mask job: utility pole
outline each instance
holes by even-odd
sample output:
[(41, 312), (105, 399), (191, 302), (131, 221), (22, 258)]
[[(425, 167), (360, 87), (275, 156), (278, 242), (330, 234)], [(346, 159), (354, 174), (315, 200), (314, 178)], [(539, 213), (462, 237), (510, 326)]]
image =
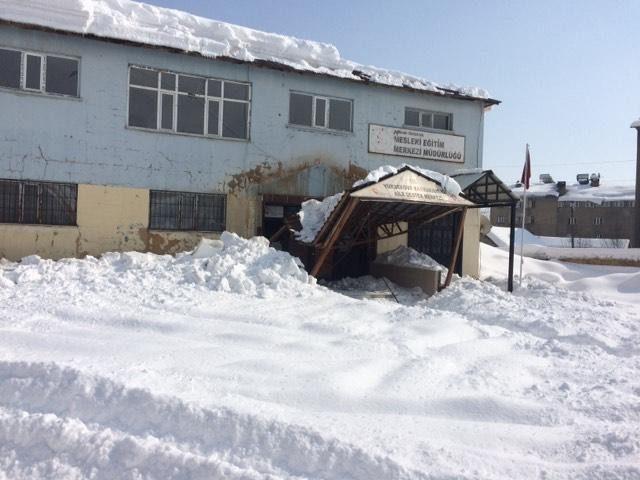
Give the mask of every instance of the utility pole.
[(640, 248), (640, 118), (631, 124), (631, 128), (635, 128), (637, 132), (636, 166), (635, 195), (635, 202), (633, 228), (631, 240), (631, 248)]

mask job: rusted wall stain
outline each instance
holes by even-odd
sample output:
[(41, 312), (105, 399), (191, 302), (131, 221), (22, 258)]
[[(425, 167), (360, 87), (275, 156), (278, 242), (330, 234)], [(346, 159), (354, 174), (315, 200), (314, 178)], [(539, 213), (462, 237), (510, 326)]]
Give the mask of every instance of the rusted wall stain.
[[(350, 162), (344, 168), (335, 162), (320, 155), (300, 158), (297, 162), (284, 164), (278, 161), (274, 163), (264, 162), (251, 169), (231, 175), (227, 185), (229, 193), (237, 195), (243, 192), (250, 195), (256, 195), (260, 193), (273, 193), (295, 195), (313, 195), (319, 190), (325, 190), (320, 194), (325, 195), (332, 194), (350, 187), (357, 180), (366, 176), (367, 170)], [(329, 174), (328, 178), (318, 179), (309, 174), (310, 170), (316, 168), (324, 169)], [(274, 188), (268, 189), (269, 184)]]

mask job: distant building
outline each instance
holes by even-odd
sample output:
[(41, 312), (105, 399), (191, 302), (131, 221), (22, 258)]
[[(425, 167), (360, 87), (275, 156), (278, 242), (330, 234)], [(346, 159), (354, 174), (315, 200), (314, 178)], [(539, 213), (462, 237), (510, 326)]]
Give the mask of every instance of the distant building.
[[(579, 174), (577, 184), (568, 185), (564, 182), (554, 182), (544, 176), (547, 183), (532, 184), (527, 193), (525, 228), (536, 235), (575, 238), (595, 238), (630, 239), (632, 234), (633, 215), (635, 206), (635, 190), (633, 185), (601, 185), (599, 175)], [(509, 225), (509, 208), (505, 207), (491, 208), (491, 225), (504, 227)], [(520, 201), (516, 210), (516, 226), (522, 226), (522, 206)], [(517, 184), (512, 189), (513, 193), (521, 196), (523, 192), (522, 186)]]

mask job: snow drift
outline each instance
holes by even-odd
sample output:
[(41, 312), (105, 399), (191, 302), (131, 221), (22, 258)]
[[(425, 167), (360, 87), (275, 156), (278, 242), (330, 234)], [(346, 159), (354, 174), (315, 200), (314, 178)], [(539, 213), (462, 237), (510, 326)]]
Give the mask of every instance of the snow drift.
[(233, 233), (223, 232), (220, 241), (203, 240), (194, 252), (175, 256), (133, 252), (119, 253), (107, 253), (98, 259), (90, 256), (82, 260), (68, 259), (57, 262), (34, 256), (25, 257), (20, 263), (3, 269), (0, 274), (0, 286), (42, 281), (59, 284), (71, 281), (82, 281), (96, 284), (97, 289), (102, 277), (124, 286), (133, 280), (145, 284), (153, 277), (177, 284), (184, 284), (211, 290), (264, 297), (278, 292), (292, 295), (310, 293), (309, 286), (316, 281), (308, 275), (299, 259), (269, 246), (269, 242), (265, 237), (242, 238)]

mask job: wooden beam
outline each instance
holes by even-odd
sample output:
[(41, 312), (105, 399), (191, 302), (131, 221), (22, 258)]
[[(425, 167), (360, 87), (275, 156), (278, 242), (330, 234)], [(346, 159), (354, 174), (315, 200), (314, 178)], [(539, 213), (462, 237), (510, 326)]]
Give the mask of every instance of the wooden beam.
[(321, 248), (320, 256), (316, 260), (315, 264), (310, 273), (314, 277), (316, 276), (325, 262), (334, 245), (342, 232), (353, 211), (359, 203), (357, 198), (350, 197), (349, 201), (341, 214), (332, 231), (330, 232), (327, 240)]
[(270, 237), (269, 241), (272, 243), (278, 240), (284, 233), (288, 231), (289, 228), (288, 225), (284, 224), (278, 230), (275, 234)]
[(466, 208), (461, 211), (460, 218), (456, 235), (454, 242), (451, 261), (443, 288), (448, 287), (451, 281), (452, 277), (458, 257), (461, 243), (463, 235), (464, 225), (465, 218), (467, 209)]

